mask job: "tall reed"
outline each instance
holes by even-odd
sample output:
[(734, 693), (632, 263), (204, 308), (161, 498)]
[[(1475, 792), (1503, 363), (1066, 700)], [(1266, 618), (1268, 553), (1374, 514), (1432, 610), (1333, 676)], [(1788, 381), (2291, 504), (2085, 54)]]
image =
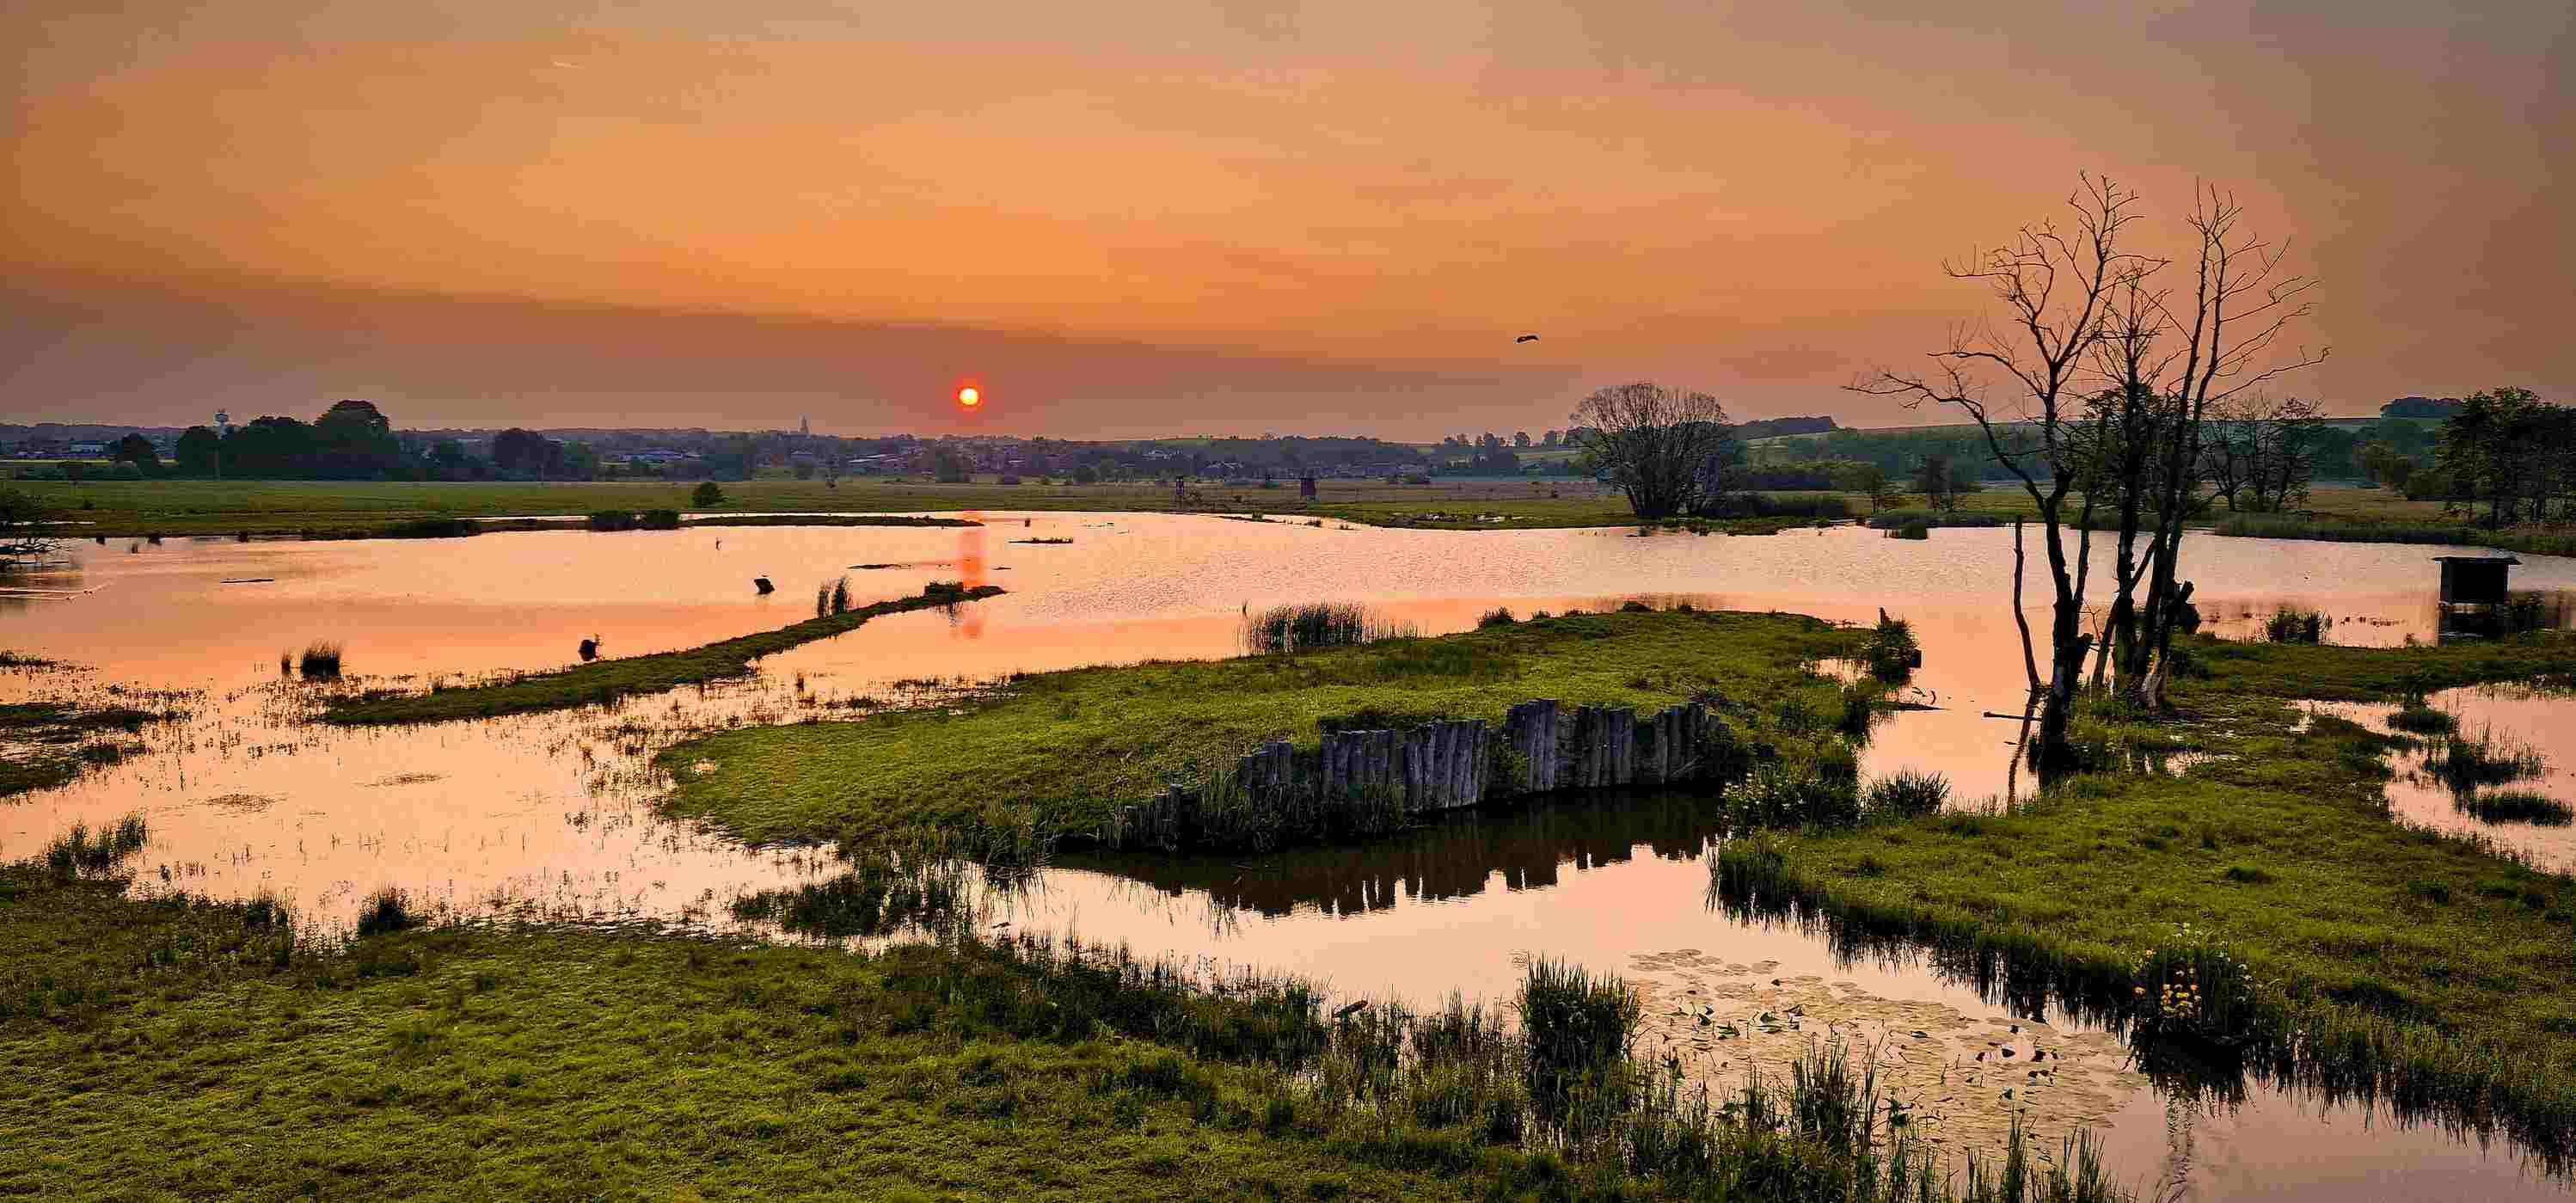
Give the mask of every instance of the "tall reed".
[(1326, 647), (1351, 646), (1388, 638), (1413, 637), (1419, 630), (1411, 625), (1395, 623), (1361, 605), (1349, 603), (1310, 603), (1273, 607), (1245, 618), (1242, 630), (1243, 646), (1254, 654), (1290, 653)]

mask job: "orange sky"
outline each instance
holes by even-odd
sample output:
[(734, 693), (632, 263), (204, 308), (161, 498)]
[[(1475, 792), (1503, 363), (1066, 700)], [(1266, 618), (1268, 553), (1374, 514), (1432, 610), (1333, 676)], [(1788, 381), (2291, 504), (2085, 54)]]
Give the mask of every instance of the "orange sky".
[(2177, 215), (2199, 177), (2237, 188), (2261, 229), (2291, 234), (2323, 293), (2303, 339), (2335, 354), (2287, 388), (2362, 413), (2391, 396), (2523, 383), (2565, 400), (2576, 388), (2576, 223), (2548, 197), (2576, 168), (2576, 17), (2563, 1), (2455, 7), (2367, 0), (2065, 4), (1994, 0), (1926, 19), (1915, 4), (1382, 2), (861, 5), (788, 0), (350, 4), (257, 0), (197, 6), (20, 0), (0, 14), (14, 85), (0, 235), (0, 418), (179, 423), (376, 399), (403, 425), (794, 425), (846, 433), (965, 428), (947, 398), (962, 375), (988, 387), (977, 428), (1074, 437), (1269, 430), (1409, 437), (1559, 425), (1581, 391), (1632, 377), (1699, 384), (1745, 417), (1824, 412), (1864, 425), (1924, 420), (1836, 386), (1939, 345), (1979, 296), (1938, 278), (1938, 262), (2050, 212), (2082, 169), (2113, 173)]

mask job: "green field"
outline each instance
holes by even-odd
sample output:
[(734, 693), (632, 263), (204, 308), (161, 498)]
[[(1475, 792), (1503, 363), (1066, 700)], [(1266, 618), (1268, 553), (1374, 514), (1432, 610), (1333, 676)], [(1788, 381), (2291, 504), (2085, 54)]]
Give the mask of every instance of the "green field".
[[(183, 480), (13, 483), (66, 518), (66, 536), (255, 535), (363, 536), (422, 519), (525, 517), (575, 518), (603, 510), (672, 509), (741, 515), (769, 512), (921, 514), (1024, 510), (1217, 513), (1432, 529), (1484, 530), (1628, 525), (1635, 521), (1622, 496), (1585, 478), (1436, 479), (1429, 485), (1390, 485), (1380, 480), (1322, 480), (1316, 502), (1301, 502), (1293, 479), (1269, 488), (1201, 483), (1177, 503), (1168, 485), (1146, 483), (1001, 485), (989, 479), (955, 486), (888, 478), (846, 478), (835, 487), (781, 475), (721, 484), (727, 499), (717, 507), (694, 507), (688, 482), (250, 482)], [(2315, 490), (2308, 509), (2328, 523), (2461, 525), (2436, 502), (2411, 502), (2391, 491), (2329, 485)], [(2008, 517), (2035, 517), (2035, 507), (2019, 487), (1993, 482), (1961, 499), (1965, 509)], [(1855, 493), (1772, 493), (1789, 503), (1817, 497), (1839, 497), (1855, 518), (1869, 514), (1867, 499)], [(1720, 531), (1764, 533), (1800, 519), (1714, 520)], [(2210, 524), (2232, 517), (2222, 508), (2209, 515)]]

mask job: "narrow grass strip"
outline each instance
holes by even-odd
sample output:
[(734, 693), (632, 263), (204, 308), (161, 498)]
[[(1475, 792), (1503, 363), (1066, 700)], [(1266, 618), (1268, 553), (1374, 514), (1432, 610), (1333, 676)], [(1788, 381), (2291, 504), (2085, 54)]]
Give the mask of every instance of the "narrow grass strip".
[(934, 584), (923, 594), (797, 622), (776, 630), (756, 633), (680, 651), (611, 660), (428, 693), (372, 693), (332, 699), (322, 720), (339, 725), (379, 725), (482, 718), (576, 707), (746, 674), (751, 661), (851, 630), (880, 615), (942, 607), (1001, 595), (1005, 590), (989, 585), (968, 589)]

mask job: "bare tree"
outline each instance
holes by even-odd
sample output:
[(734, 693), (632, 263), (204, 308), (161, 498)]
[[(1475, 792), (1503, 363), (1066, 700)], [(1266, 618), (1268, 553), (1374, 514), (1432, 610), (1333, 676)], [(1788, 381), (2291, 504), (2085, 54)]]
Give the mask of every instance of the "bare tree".
[(1581, 402), (1571, 416), (1587, 461), (1626, 495), (1637, 518), (1662, 519), (1692, 511), (1716, 481), (1710, 465), (1723, 462), (1731, 442), (1722, 405), (1709, 394), (1640, 382), (1599, 389)]
[[(2188, 612), (2192, 586), (2180, 577), (2181, 536), (2186, 519), (2203, 509), (2204, 426), (2212, 413), (2282, 374), (2323, 360), (2324, 354), (2277, 354), (2274, 343), (2310, 310), (2311, 279), (2285, 271), (2286, 248), (2248, 233), (2235, 198), (2212, 188), (2200, 191), (2189, 223), (2199, 242), (2189, 292), (2163, 282), (2172, 261), (2124, 250), (2121, 236), (2137, 215), (2135, 193), (2089, 175), (2069, 201), (2071, 226), (2027, 226), (2007, 245), (1944, 269), (1954, 278), (1988, 284), (2010, 318), (2002, 330), (1986, 327), (1958, 336), (1928, 374), (1885, 373), (1851, 387), (1858, 391), (1956, 407), (1976, 421), (1996, 456), (2036, 504), (2053, 599), (2045, 682), (2022, 627), (2039, 722), (2037, 761), (2044, 782), (2073, 765), (2068, 726), (2084, 659), (2097, 640), (2082, 624), (2096, 515), (2108, 509), (2117, 538), (2112, 594), (2092, 672), (2097, 685), (2113, 673), (2136, 701), (2160, 705), (2172, 636)], [(2304, 483), (2296, 468), (2275, 466), (2264, 477), (2265, 497), (2287, 497)]]
[(2170, 639), (2188, 608), (2191, 586), (2179, 578), (2182, 526), (2192, 512), (2204, 421), (2212, 410), (2287, 373), (2322, 362), (2328, 351), (2280, 353), (2274, 348), (2289, 328), (2312, 313), (2313, 278), (2286, 270), (2287, 244), (2267, 241), (2243, 227), (2243, 208), (2232, 195), (2206, 186), (2197, 194), (2190, 226), (2197, 236), (2196, 270), (2186, 312), (2178, 295), (2156, 293), (2164, 338), (2180, 342), (2155, 361), (2176, 428), (2160, 447), (2162, 476), (2158, 481), (2158, 522), (2151, 548), (2141, 634), (2131, 645), (2120, 675), (2137, 702), (2159, 706), (2170, 671)]
[[(2038, 769), (2044, 782), (2076, 766), (2070, 732), (2074, 698), (2092, 636), (2083, 630), (2083, 560), (2067, 544), (2068, 504), (2080, 475), (2082, 400), (2078, 385), (2103, 338), (2112, 301), (2128, 283), (2158, 264), (2121, 248), (2121, 236), (2135, 219), (2136, 194), (2109, 180), (2087, 176), (2069, 201), (2070, 224), (2044, 222), (2024, 227), (2006, 244), (1944, 268), (1952, 278), (1986, 284), (2008, 313), (2008, 325), (1961, 332), (1946, 351), (1933, 353), (1934, 371), (1924, 374), (1887, 372), (1853, 386), (1856, 391), (1954, 407), (1976, 421), (1997, 461), (2014, 477), (2038, 508), (2044, 557), (2053, 594), (2048, 679), (2043, 685), (2024, 630), (2033, 694), (2039, 700)], [(2027, 440), (2010, 427), (2027, 426)]]
[(6, 567), (22, 558), (32, 561), (41, 561), (51, 557), (57, 549), (57, 540), (44, 532), (56, 515), (34, 496), (17, 489), (0, 486), (0, 567)]

